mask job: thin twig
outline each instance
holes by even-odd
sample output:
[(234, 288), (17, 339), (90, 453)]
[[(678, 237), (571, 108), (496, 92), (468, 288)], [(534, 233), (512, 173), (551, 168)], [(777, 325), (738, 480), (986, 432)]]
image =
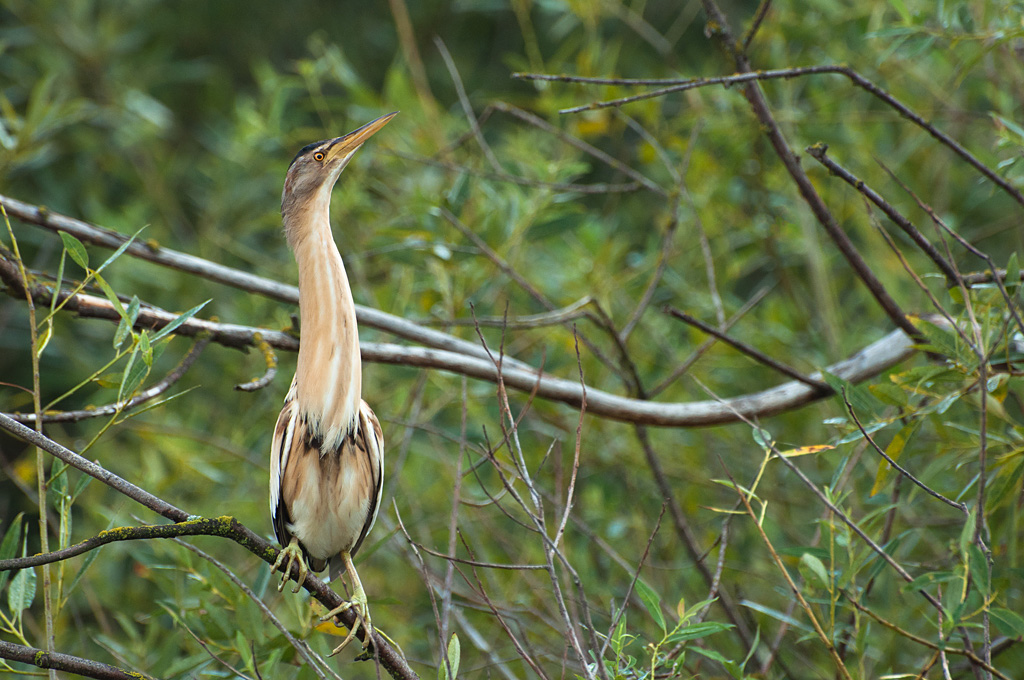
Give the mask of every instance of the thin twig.
[(571, 135), (552, 125), (543, 119), (531, 113), (507, 103), (499, 101), (492, 104), (493, 108), (505, 112), (557, 137), (571, 146), (593, 157), (617, 171), (622, 173), (649, 190), (662, 196), (668, 196), (667, 191), (655, 182), (627, 164), (615, 158), (598, 148)]
[(970, 512), (966, 505), (949, 499), (922, 482), (914, 475), (888, 455), (874, 440), (859, 419), (847, 395), (845, 387), (840, 394), (848, 413), (870, 446), (880, 455), (884, 458), (886, 462), (929, 495), (961, 511), (965, 516), (969, 516)]
[(763, 21), (767, 15), (771, 6), (772, 0), (761, 0), (751, 25), (743, 39), (742, 46), (742, 50), (745, 54), (749, 49), (750, 44), (757, 33)]
[(828, 147), (825, 143), (806, 147), (805, 151), (828, 169), (830, 173), (840, 178), (854, 188), (883, 211), (935, 264), (947, 279), (947, 285), (952, 285), (960, 279), (959, 274), (951, 264), (945, 259), (912, 222), (904, 216), (869, 186), (827, 155)]
[(809, 386), (823, 394), (832, 394), (832, 388), (823, 381), (809, 377), (775, 359), (768, 356), (744, 342), (737, 340), (684, 312), (671, 306), (666, 306), (663, 311), (719, 339), (742, 353), (767, 366), (783, 374)]
[(253, 342), (256, 348), (260, 350), (264, 357), (266, 368), (264, 375), (245, 383), (235, 385), (235, 389), (240, 391), (253, 392), (265, 387), (273, 380), (277, 373), (278, 360), (271, 346), (260, 334), (253, 335)]

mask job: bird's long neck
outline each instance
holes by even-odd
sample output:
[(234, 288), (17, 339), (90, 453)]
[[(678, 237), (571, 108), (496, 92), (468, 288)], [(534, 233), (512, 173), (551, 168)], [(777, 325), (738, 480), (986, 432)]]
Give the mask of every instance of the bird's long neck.
[(295, 381), (296, 398), (300, 413), (329, 450), (338, 445), (355, 428), (361, 397), (361, 363), (354, 303), (345, 268), (332, 234), (325, 209), (318, 218), (311, 221), (300, 238), (291, 239), (299, 271), (301, 337)]

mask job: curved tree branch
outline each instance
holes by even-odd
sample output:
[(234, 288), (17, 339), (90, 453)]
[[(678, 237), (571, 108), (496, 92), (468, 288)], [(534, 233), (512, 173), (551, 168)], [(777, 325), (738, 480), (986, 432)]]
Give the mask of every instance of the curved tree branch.
[[(762, 391), (723, 400), (664, 403), (620, 396), (572, 381), (545, 374), (530, 366), (503, 358), (499, 372), (506, 386), (552, 401), (562, 402), (578, 409), (581, 405), (585, 388), (588, 414), (629, 423), (669, 427), (698, 427), (722, 424), (789, 411), (828, 396), (834, 393), (799, 381), (790, 382)], [(360, 342), (363, 361), (421, 368), (437, 369), (486, 381), (498, 383), (499, 370), (491, 359), (482, 359), (459, 352), (386, 343)], [(895, 330), (848, 358), (825, 368), (827, 372), (856, 383), (878, 374), (912, 356), (916, 351), (912, 340), (900, 330)], [(264, 343), (271, 348), (293, 352), (298, 350), (299, 340), (286, 332), (192, 318), (175, 329), (174, 333), (187, 336), (207, 336), (214, 342), (228, 347), (244, 348)], [(82, 293), (69, 297), (65, 290), (57, 294), (65, 309), (86, 317), (101, 318), (116, 322), (121, 318), (107, 299)], [(139, 313), (135, 328), (161, 329), (179, 315), (144, 304)], [(31, 292), (38, 303), (49, 305), (52, 292), (47, 286), (36, 285)], [(4, 260), (0, 259), (0, 278), (6, 281)], [(17, 421), (28, 422), (28, 415), (10, 414)], [(820, 381), (823, 375), (819, 372), (806, 377), (812, 381)]]
[[(207, 279), (294, 305), (298, 304), (298, 288), (161, 246), (153, 241), (136, 240), (125, 251), (129, 255)], [(28, 204), (0, 194), (0, 202), (9, 214), (25, 223), (42, 227), (55, 232), (64, 231), (87, 243), (111, 249), (119, 248), (129, 239), (118, 232), (50, 211), (43, 207)], [(429, 346), (483, 358), (487, 356), (478, 345), (443, 332), (424, 327), (395, 315), (356, 304), (357, 323)], [(507, 357), (507, 361), (523, 367), (527, 365)]]

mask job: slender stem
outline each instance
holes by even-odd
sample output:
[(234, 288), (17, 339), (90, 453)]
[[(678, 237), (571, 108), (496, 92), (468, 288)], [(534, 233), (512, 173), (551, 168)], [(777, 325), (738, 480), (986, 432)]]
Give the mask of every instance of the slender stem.
[[(24, 290), (28, 310), (32, 377), (33, 381), (32, 393), (36, 432), (42, 435), (41, 404), (41, 392), (39, 358), (42, 348), (39, 343), (35, 304), (29, 286), (29, 282), (17, 241), (4, 206), (0, 205), (7, 231), (11, 240), (13, 253)], [(48, 500), (44, 451), (36, 445), (37, 504), (39, 509), (38, 530), (42, 552), (49, 552), (48, 513)], [(54, 616), (51, 587), (52, 574), (48, 565), (44, 565), (42, 571), (43, 581), (42, 589), (43, 593), (46, 648), (48, 652), (53, 652), (55, 648)], [(57, 680), (56, 669), (50, 668), (48, 672), (50, 680)]]

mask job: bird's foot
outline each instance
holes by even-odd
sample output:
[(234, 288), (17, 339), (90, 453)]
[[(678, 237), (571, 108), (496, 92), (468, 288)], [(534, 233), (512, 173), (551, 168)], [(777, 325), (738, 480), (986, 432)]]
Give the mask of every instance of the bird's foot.
[[(353, 595), (352, 599), (342, 604), (321, 617), (321, 621), (326, 621), (334, 619), (346, 611), (352, 610), (356, 618), (345, 639), (327, 656), (334, 656), (344, 649), (354, 638), (360, 627), (364, 628), (363, 651), (362, 656), (368, 653), (368, 648), (371, 642), (372, 634), (374, 630), (372, 624), (365, 593), (359, 588)], [(342, 622), (335, 620), (335, 625), (340, 626), (346, 625)]]
[(299, 574), (298, 580), (291, 592), (296, 593), (301, 589), (308, 573), (308, 569), (297, 539), (293, 537), (289, 545), (281, 550), (274, 564), (271, 568), (271, 574), (279, 570), (287, 557), (287, 562), (282, 571), (283, 576), (278, 588), (279, 592), (283, 590), (285, 584), (288, 580), (291, 573), (293, 563), (298, 562)]

